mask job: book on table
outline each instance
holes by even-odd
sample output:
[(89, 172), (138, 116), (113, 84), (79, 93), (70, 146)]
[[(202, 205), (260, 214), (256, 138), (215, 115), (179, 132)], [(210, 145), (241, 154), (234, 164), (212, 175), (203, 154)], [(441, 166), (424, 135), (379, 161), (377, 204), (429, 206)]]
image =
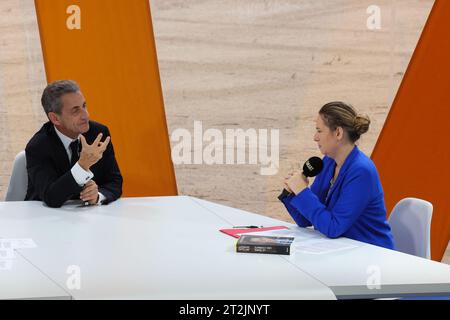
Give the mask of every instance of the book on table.
[(236, 251), (242, 253), (260, 253), (273, 254), (290, 255), (290, 249), (291, 245), (294, 240), (294, 237), (267, 236), (257, 235), (251, 235), (245, 234), (240, 236), (240, 237), (236, 244)]

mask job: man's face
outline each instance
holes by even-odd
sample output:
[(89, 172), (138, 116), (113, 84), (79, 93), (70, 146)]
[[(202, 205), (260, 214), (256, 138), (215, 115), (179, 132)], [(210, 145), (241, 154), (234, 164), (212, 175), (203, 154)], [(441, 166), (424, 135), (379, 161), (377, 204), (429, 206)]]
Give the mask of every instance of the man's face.
[(79, 134), (83, 134), (89, 130), (89, 113), (88, 113), (85, 99), (82, 93), (80, 91), (73, 93), (67, 93), (61, 96), (61, 101), (62, 105), (61, 114), (52, 113), (55, 115), (49, 117), (57, 128), (60, 131), (67, 136), (74, 138), (78, 137)]

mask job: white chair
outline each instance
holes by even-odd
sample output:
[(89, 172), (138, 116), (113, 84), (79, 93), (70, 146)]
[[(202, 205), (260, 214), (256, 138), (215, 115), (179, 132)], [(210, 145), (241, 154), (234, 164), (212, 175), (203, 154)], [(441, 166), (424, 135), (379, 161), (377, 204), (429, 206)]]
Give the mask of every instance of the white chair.
[(5, 201), (23, 201), (26, 196), (28, 184), (28, 177), (27, 173), (26, 162), (25, 151), (22, 151), (16, 155), (14, 162), (11, 176), (6, 196)]
[(431, 259), (430, 239), (430, 234), (433, 206), (430, 202), (415, 198), (405, 198), (398, 202), (393, 209), (389, 219), (389, 223), (393, 233), (396, 250), (402, 252), (428, 259)]

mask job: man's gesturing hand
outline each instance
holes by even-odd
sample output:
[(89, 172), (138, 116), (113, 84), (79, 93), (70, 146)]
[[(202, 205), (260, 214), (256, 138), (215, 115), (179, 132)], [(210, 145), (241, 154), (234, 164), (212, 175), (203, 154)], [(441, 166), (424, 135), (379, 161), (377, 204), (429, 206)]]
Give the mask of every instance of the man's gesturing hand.
[(102, 134), (103, 133), (99, 133), (99, 134), (93, 143), (89, 145), (83, 135), (80, 136), (82, 147), (78, 163), (84, 170), (89, 171), (90, 167), (99, 161), (102, 157), (103, 152), (105, 151), (110, 141), (110, 136), (107, 137), (104, 142), (101, 142)]

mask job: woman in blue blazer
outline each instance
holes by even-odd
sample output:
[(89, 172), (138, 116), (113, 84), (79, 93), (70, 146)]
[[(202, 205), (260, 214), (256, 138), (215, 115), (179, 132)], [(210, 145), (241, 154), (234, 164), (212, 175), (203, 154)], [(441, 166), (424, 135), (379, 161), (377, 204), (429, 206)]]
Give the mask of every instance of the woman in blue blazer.
[(314, 228), (330, 238), (345, 237), (387, 248), (394, 249), (393, 238), (390, 227), (386, 219), (386, 211), (383, 190), (377, 170), (374, 164), (355, 144), (362, 134), (368, 131), (370, 120), (365, 116), (359, 116), (351, 106), (342, 102), (331, 102), (322, 107), (316, 121), (316, 132), (314, 139), (323, 155), (324, 167), (309, 189), (309, 180), (300, 172), (291, 173), (285, 180), (285, 186), (291, 195), (281, 199), (292, 217), (300, 227), (314, 226)]

